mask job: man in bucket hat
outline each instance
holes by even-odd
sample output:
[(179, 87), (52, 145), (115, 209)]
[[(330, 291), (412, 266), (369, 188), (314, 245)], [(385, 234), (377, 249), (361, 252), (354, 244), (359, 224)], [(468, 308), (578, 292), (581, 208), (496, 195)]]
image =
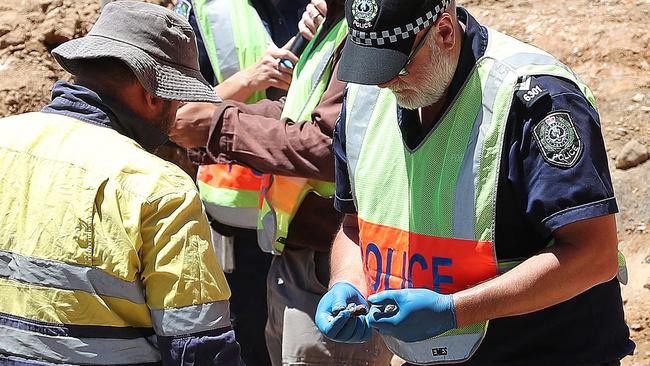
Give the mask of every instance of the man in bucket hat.
[(107, 4), (88, 36), (67, 42), (52, 51), (57, 61), (76, 77), (76, 84), (60, 81), (53, 87), (52, 102), (39, 112), (10, 117), (0, 120), (0, 192), (0, 364), (27, 365), (72, 364), (113, 365), (148, 364), (242, 365), (229, 317), (229, 290), (210, 243), (210, 229), (194, 181), (177, 167), (150, 154), (166, 139), (180, 102), (214, 102), (219, 100), (199, 73), (195, 37), (187, 21), (160, 6), (140, 2), (122, 1)]
[[(347, 0), (345, 14), (351, 29), (339, 65), (338, 79), (349, 83), (333, 143), (337, 165), (335, 206), (347, 215), (333, 246), (330, 291), (321, 299), (315, 322), (329, 338), (346, 342), (364, 342), (372, 337), (371, 329), (377, 329), (389, 348), (411, 364), (514, 365), (616, 365), (635, 349), (624, 320), (619, 281), (625, 282), (624, 261), (617, 254), (616, 205), (594, 95), (572, 70), (547, 53), (480, 24), (467, 11), (448, 0)], [(349, 304), (372, 304), (368, 315), (355, 316), (345, 307)]]

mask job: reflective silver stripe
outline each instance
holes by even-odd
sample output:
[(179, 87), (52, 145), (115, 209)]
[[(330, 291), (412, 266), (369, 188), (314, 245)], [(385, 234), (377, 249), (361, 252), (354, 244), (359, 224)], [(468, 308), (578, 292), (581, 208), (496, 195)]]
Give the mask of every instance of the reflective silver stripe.
[(233, 33), (233, 27), (228, 0), (210, 0), (206, 2), (205, 8), (210, 26), (210, 30), (201, 30), (202, 34), (206, 32), (212, 32), (212, 37), (207, 38), (213, 40), (217, 55), (217, 60), (222, 78), (225, 80), (240, 70), (240, 65)]
[(470, 139), (470, 143), (467, 149), (462, 163), (455, 196), (454, 229), (454, 236), (459, 239), (476, 240), (475, 228), (476, 222), (476, 194), (478, 189), (480, 172), (480, 165), (486, 137), (492, 125), (493, 113), (499, 88), (503, 81), (503, 69), (494, 64), (488, 75), (483, 92), (482, 107), (476, 118)]
[(128, 339), (128, 340), (104, 338), (78, 338), (58, 336), (50, 336), (6, 326), (0, 324), (0, 353), (39, 359), (51, 362), (92, 365), (104, 365), (135, 364), (157, 362), (161, 359), (159, 351), (145, 338)]
[(217, 301), (211, 303), (195, 305), (179, 308), (156, 310), (151, 311), (153, 322), (153, 326), (156, 334), (164, 336), (176, 336), (212, 330), (230, 326), (229, 301)]
[(328, 65), (329, 65), (336, 48), (335, 45), (327, 43), (329, 48), (326, 54), (322, 58), (319, 62), (312, 75), (311, 84), (311, 89), (308, 98), (305, 99), (306, 101), (305, 105), (300, 112), (299, 116), (301, 116), (305, 113), (305, 109), (309, 106), (309, 102), (316, 91), (317, 87), (319, 83), (322, 79), (326, 70)]
[(125, 299), (137, 304), (145, 304), (144, 294), (140, 281), (129, 282), (110, 275), (98, 268), (90, 267), (31, 257), (4, 251), (0, 251), (0, 277), (44, 287), (50, 287), (67, 290), (79, 290), (94, 294)]
[(453, 231), (454, 237), (459, 239), (474, 240), (476, 236), (475, 230), (476, 218), (475, 211), (476, 187), (478, 176), (478, 169), (480, 162), (480, 151), (482, 151), (484, 139), (484, 134), (480, 133), (481, 123), (478, 121), (484, 121), (485, 106), (479, 111), (470, 136), (469, 145), (463, 160), (460, 171), (455, 194)]
[(509, 57), (502, 61), (507, 64), (516, 69), (526, 66), (535, 65), (544, 65), (542, 66), (553, 65), (559, 67), (563, 69), (572, 75), (577, 77), (573, 71), (570, 68), (551, 56), (539, 53), (518, 53)]
[[(388, 349), (401, 358), (411, 363), (427, 365), (442, 363), (457, 363), (469, 359), (478, 349), (487, 330), (487, 323), (482, 333), (471, 333), (459, 335), (440, 336), (431, 338), (416, 342), (404, 342), (389, 336), (382, 336), (383, 339)], [(440, 351), (444, 349), (444, 352)]]
[(277, 215), (274, 209), (269, 205), (269, 210), (262, 218), (262, 229), (257, 229), (257, 237), (258, 245), (263, 252), (270, 253), (275, 255), (279, 255), (282, 253), (277, 251), (275, 247), (277, 231)]
[(204, 202), (204, 206), (207, 213), (214, 219), (223, 224), (240, 228), (257, 229), (257, 222), (259, 210), (258, 208), (242, 208), (222, 206), (206, 202)]
[(312, 94), (318, 83), (322, 78), (324, 73), (327, 66), (330, 62), (334, 53), (335, 48), (333, 44), (328, 43), (327, 45), (329, 48), (325, 54), (325, 55), (319, 62), (312, 76), (313, 78), (311, 81), (311, 86)]
[(346, 153), (350, 184), (356, 205), (356, 195), (354, 191), (355, 184), (354, 183), (356, 167), (360, 157), (361, 150), (370, 121), (374, 112), (381, 89), (375, 86), (357, 86), (357, 91), (352, 108), (346, 108), (345, 125)]

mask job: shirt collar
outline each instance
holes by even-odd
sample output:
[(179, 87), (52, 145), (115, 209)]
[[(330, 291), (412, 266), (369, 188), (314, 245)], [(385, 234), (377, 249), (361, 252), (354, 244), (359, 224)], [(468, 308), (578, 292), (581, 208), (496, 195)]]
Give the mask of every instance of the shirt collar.
[(152, 152), (167, 141), (168, 137), (164, 132), (138, 117), (119, 103), (106, 97), (101, 97), (95, 92), (83, 86), (74, 84), (64, 81), (57, 81), (52, 90), (52, 102), (44, 107), (42, 112), (59, 114), (68, 116), (95, 125), (112, 129), (121, 134), (134, 140), (146, 150)]

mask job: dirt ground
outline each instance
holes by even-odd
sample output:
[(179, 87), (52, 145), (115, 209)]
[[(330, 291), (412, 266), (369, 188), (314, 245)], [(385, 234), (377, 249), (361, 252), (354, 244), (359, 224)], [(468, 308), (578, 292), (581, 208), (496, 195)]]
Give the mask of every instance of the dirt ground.
[[(650, 365), (650, 236), (646, 227), (650, 222), (650, 161), (628, 170), (615, 169), (614, 161), (626, 143), (635, 139), (646, 146), (650, 145), (650, 6), (650, 0), (579, 0), (551, 1), (513, 0), (460, 0), (481, 22), (545, 49), (573, 68), (593, 90), (597, 97), (607, 149), (611, 159), (610, 166), (621, 212), (618, 217), (620, 248), (626, 255), (630, 274), (630, 282), (623, 290), (627, 320), (637, 347), (636, 353), (624, 360), (624, 365)], [(53, 60), (48, 51), (62, 42), (85, 34), (96, 18), (99, 8), (99, 1), (45, 0), (5, 0), (0, 3), (0, 117), (39, 109), (48, 102), (50, 86), (58, 79), (70, 78)], [(168, 5), (171, 1), (151, 0)]]

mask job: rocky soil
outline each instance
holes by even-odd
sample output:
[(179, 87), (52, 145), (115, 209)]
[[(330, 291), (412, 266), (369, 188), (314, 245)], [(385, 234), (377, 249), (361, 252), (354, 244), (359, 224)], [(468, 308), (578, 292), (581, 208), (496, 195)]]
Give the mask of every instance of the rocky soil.
[[(620, 247), (627, 257), (631, 281), (623, 290), (626, 307), (626, 317), (638, 346), (635, 354), (624, 360), (624, 365), (650, 365), (650, 237), (647, 226), (650, 222), (650, 166), (647, 149), (650, 144), (650, 12), (650, 0), (571, 0), (561, 1), (505, 0), (459, 0), (483, 23), (547, 50), (573, 68), (595, 92), (610, 161), (610, 166), (621, 212), (618, 216)], [(0, 3), (0, 116), (38, 110), (49, 100), (49, 91), (54, 80), (71, 78), (53, 60), (48, 51), (62, 42), (87, 33), (97, 16), (100, 1), (46, 0), (5, 0)], [(168, 6), (171, 1), (151, 0)]]

